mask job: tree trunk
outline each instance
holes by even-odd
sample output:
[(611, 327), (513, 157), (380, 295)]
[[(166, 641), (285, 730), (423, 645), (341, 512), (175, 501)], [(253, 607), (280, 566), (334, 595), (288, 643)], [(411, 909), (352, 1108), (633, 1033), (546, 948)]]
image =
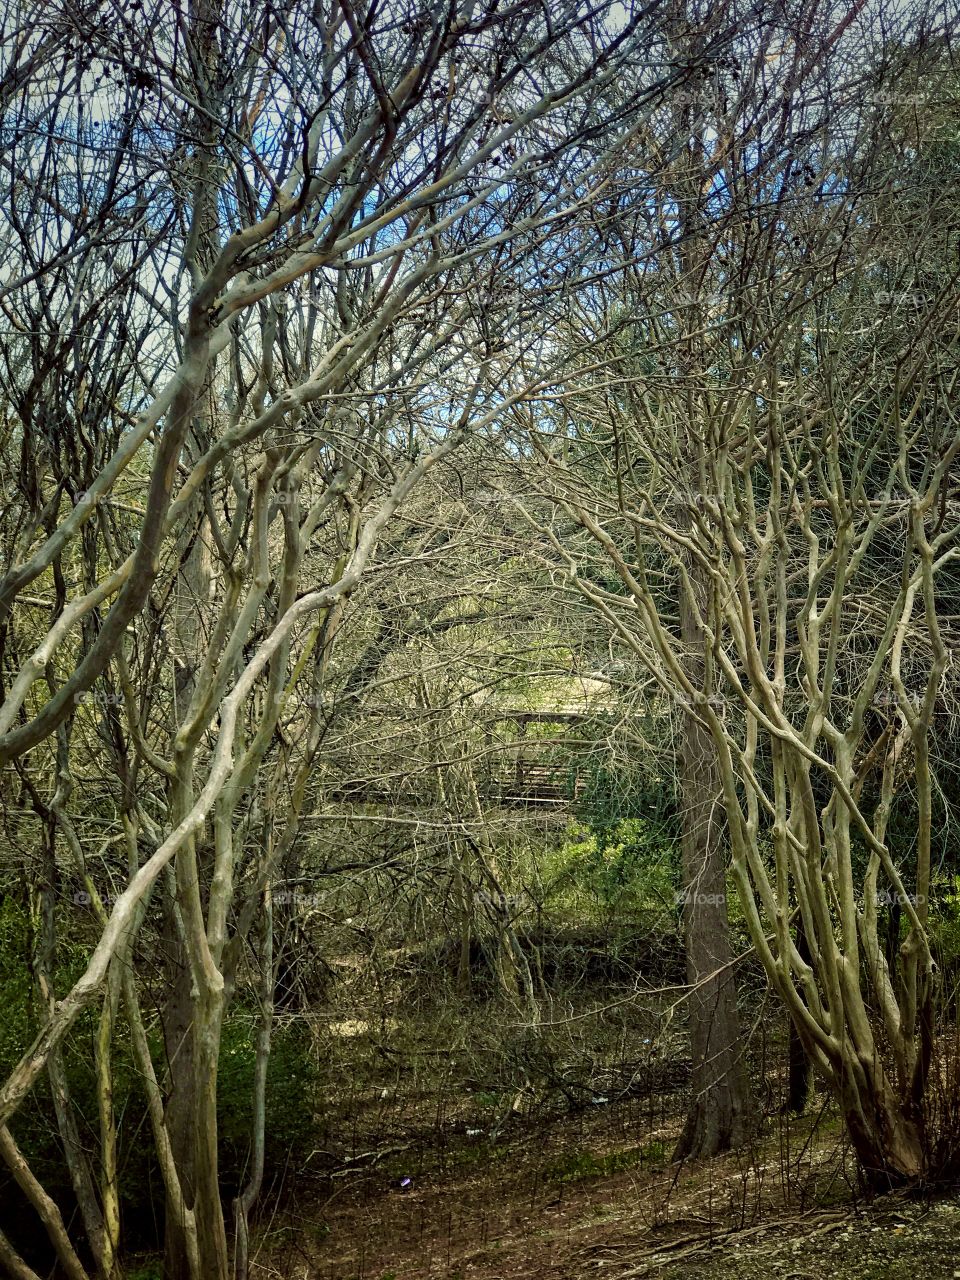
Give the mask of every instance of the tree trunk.
[[(164, 1114), (185, 1207), (194, 1210), (196, 1239), (202, 1280), (226, 1280), (228, 1265), (225, 1227), (219, 1188), (217, 1161), (217, 1068), (223, 1009), (220, 997), (195, 993), (187, 958), (175, 948), (166, 965), (169, 978), (163, 1021), (169, 1067), (168, 1094)], [(191, 1267), (188, 1234), (168, 1196), (165, 1223), (163, 1280), (197, 1280)]]
[[(197, 1077), (194, 1047), (194, 1002), (191, 996), (190, 970), (172, 919), (173, 903), (168, 903), (167, 951), (165, 969), (166, 993), (162, 1011), (163, 1030), (168, 1067), (167, 1092), (164, 1113), (173, 1159), (179, 1176), (185, 1208), (194, 1206), (194, 1119), (196, 1112), (195, 1092)], [(166, 1207), (164, 1249), (164, 1280), (192, 1280), (185, 1230), (168, 1200)]]
[[(754, 1113), (741, 1040), (727, 911), (726, 882), (726, 849), (723, 835), (721, 790), (712, 738), (706, 726), (690, 708), (684, 714), (681, 762), (683, 920), (687, 978), (692, 990), (688, 1002), (692, 1073), (692, 1102), (673, 1159), (708, 1157), (743, 1143), (753, 1127)], [(685, 590), (681, 592), (681, 634), (688, 656), (688, 673), (697, 689), (704, 686), (703, 638)]]
[(847, 1076), (839, 1092), (844, 1121), (866, 1182), (875, 1192), (884, 1193), (899, 1186), (913, 1185), (923, 1178), (926, 1168), (923, 1138), (918, 1126), (907, 1117), (882, 1068), (868, 1072), (865, 1087), (856, 1081), (852, 1070), (840, 1068), (838, 1074)]
[[(179, 1177), (183, 1208), (196, 1209), (198, 1140), (197, 1121), (201, 1078), (198, 1015), (199, 1000), (186, 939), (184, 935), (186, 906), (179, 879), (178, 864), (174, 864), (165, 883), (164, 987), (161, 1016), (168, 1068), (165, 1116), (173, 1158)], [(172, 624), (174, 640), (170, 676), (174, 697), (169, 733), (172, 742), (188, 717), (205, 646), (209, 639), (208, 619), (197, 605), (210, 599), (211, 562), (197, 500), (193, 500), (200, 527), (187, 526), (180, 541), (181, 569), (175, 591)], [(169, 1197), (165, 1207), (164, 1280), (192, 1280), (187, 1234)], [(167, 797), (173, 822), (179, 820), (190, 804), (190, 787), (185, 787), (182, 772), (187, 767), (178, 759), (181, 772)], [(196, 1216), (198, 1244), (203, 1231), (199, 1211)]]

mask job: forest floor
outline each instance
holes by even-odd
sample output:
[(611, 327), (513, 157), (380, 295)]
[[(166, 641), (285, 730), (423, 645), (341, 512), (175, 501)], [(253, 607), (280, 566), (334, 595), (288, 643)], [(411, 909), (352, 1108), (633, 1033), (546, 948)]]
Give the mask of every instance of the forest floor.
[(495, 1138), (467, 1129), (430, 1156), (387, 1147), (373, 1164), (340, 1178), (324, 1180), (262, 1233), (257, 1275), (294, 1280), (622, 1280), (628, 1277), (697, 1280), (932, 1280), (960, 1276), (960, 1202), (946, 1199), (931, 1202), (884, 1198), (868, 1203), (858, 1196), (852, 1162), (836, 1123), (823, 1115), (788, 1122), (774, 1117), (749, 1151), (680, 1167), (668, 1161), (678, 1119), (656, 1128), (654, 1110), (636, 1102), (597, 1107), (546, 1123), (518, 1122)]

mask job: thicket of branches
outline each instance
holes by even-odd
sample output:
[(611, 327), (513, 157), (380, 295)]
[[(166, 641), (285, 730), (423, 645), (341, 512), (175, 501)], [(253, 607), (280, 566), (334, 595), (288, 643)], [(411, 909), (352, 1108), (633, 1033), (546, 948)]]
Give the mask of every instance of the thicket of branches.
[[(814, 1066), (836, 1095), (863, 1163), (877, 1182), (941, 1177), (955, 1170), (953, 1021), (929, 940), (937, 825), (953, 821), (945, 771), (954, 715), (951, 637), (956, 585), (957, 115), (950, 32), (930, 14), (832, 6), (494, 4), (196, 3), (187, 12), (158, 3), (6, 6), (0, 159), (7, 192), (2, 241), (0, 728), (3, 816), (30, 905), (38, 1033), (0, 1089), (0, 1156), (43, 1227), (63, 1275), (115, 1280), (125, 1271), (114, 1069), (120, 1046), (134, 1061), (165, 1196), (165, 1275), (192, 1280), (249, 1273), (248, 1220), (264, 1184), (267, 1076), (289, 896), (318, 873), (317, 821), (345, 851), (336, 873), (431, 909), (458, 945), (464, 986), (477, 933), (491, 933), (497, 984), (535, 1026), (542, 990), (499, 864), (508, 833), (486, 812), (479, 782), (511, 749), (488, 725), (541, 690), (619, 655), (620, 743), (674, 775), (680, 810), (696, 1092), (686, 1148), (705, 1152), (741, 1139), (756, 1123), (740, 1050), (724, 888), (730, 861), (752, 946)], [(225, 1024), (241, 999), (257, 1018), (249, 1166), (229, 1205), (222, 1201), (216, 1084)], [(45, 1192), (16, 1141), (18, 1111), (45, 1079), (78, 1212), (75, 1220)], [(78, 1033), (93, 1037), (95, 1138), (79, 1129), (64, 1056)], [(78, 893), (87, 910), (78, 967), (62, 963)], [(379, 844), (355, 833), (379, 802), (390, 806)], [(681, 748), (635, 712), (668, 706)], [(36, 1273), (1, 1234), (0, 1265), (19, 1278)]]

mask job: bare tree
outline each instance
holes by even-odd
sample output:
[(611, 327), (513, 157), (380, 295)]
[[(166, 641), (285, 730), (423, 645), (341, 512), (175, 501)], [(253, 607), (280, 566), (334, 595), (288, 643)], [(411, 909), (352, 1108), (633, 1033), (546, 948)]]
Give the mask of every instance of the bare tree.
[[(673, 282), (662, 266), (610, 295), (605, 313), (623, 316), (619, 377), (597, 359), (595, 322), (585, 306), (577, 340), (583, 371), (566, 382), (562, 413), (527, 415), (552, 494), (580, 534), (537, 521), (576, 587), (714, 748), (731, 862), (752, 942), (817, 1072), (835, 1093), (867, 1175), (878, 1184), (946, 1175), (956, 1166), (956, 1145), (938, 1108), (957, 1083), (936, 1056), (935, 979), (929, 929), (933, 808), (939, 795), (934, 764), (940, 713), (952, 704), (944, 620), (955, 592), (951, 469), (960, 440), (950, 405), (956, 373), (955, 266), (946, 269), (945, 218), (929, 212), (930, 199), (954, 200), (955, 171), (943, 171), (938, 196), (908, 197), (919, 170), (902, 158), (930, 145), (891, 103), (944, 71), (943, 42), (902, 32), (887, 61), (848, 63), (851, 31), (826, 11), (816, 52), (798, 42), (784, 97), (777, 60), (762, 53), (746, 70), (721, 68), (710, 96), (710, 130), (693, 135), (701, 163), (690, 179), (702, 220), (691, 229), (677, 189), (640, 211), (644, 220), (681, 239), (687, 266)], [(917, 832), (914, 847), (899, 847), (887, 829), (894, 801), (909, 809)], [(899, 947), (883, 946), (881, 918), (895, 904), (907, 927)], [(617, 572), (619, 591), (603, 584), (591, 563), (597, 554)], [(714, 980), (729, 972), (721, 955)]]
[[(415, 488), (468, 438), (489, 436), (512, 404), (555, 376), (560, 355), (547, 339), (574, 267), (562, 234), (594, 203), (612, 155), (659, 84), (679, 73), (658, 63), (655, 14), (521, 4), (508, 9), (375, 7), (201, 3), (183, 14), (159, 3), (134, 15), (107, 3), (10, 12), (2, 163), (14, 198), (2, 230), (6, 252), (3, 446), (10, 478), (3, 524), (1, 754), (45, 830), (46, 962), (41, 972), (47, 1021), (0, 1093), (2, 1153), (68, 1275), (87, 1274), (59, 1212), (27, 1169), (7, 1125), (43, 1070), (49, 1073), (95, 1274), (113, 1278), (123, 1271), (112, 1081), (113, 1037), (122, 1018), (140, 1074), (166, 1197), (166, 1273), (195, 1280), (247, 1273), (248, 1216), (261, 1187), (274, 968), (271, 882), (297, 841), (323, 721), (292, 734), (283, 714), (300, 684), (321, 692), (350, 595), (385, 566), (377, 548)], [(252, 951), (259, 1020), (250, 1177), (233, 1204), (236, 1247), (229, 1244), (218, 1176), (217, 1074), (222, 1026)], [(74, 1139), (57, 1056), (82, 1010), (97, 1005), (98, 1150), (91, 1159)], [(88, 902), (99, 932), (84, 973), (65, 994), (55, 990), (58, 884), (69, 878)], [(161, 1009), (166, 1061), (151, 1055), (145, 955), (163, 958)], [(612, 128), (603, 93), (628, 68), (637, 84)]]

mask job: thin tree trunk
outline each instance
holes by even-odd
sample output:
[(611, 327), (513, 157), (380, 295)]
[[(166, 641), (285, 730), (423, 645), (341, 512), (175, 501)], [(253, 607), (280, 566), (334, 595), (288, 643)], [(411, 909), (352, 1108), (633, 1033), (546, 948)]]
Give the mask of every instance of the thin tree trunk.
[(260, 1019), (254, 1073), (251, 1154), (251, 1167), (247, 1183), (234, 1202), (235, 1247), (234, 1274), (237, 1280), (249, 1280), (249, 1214), (259, 1195), (262, 1185), (265, 1159), (266, 1091), (274, 1011), (275, 968), (274, 962), (272, 901), (269, 886), (264, 892), (260, 961), (261, 968)]
[(457, 992), (464, 997), (468, 997), (472, 989), (471, 956), (471, 946), (473, 930), (472, 918), (473, 914), (472, 902), (473, 894), (472, 889), (464, 872), (462, 858), (456, 843), (452, 843), (452, 855), (454, 862), (455, 892), (459, 910), (459, 950), (457, 974)]
[(3, 1124), (0, 1128), (0, 1157), (15, 1181), (39, 1217), (55, 1250), (62, 1274), (70, 1280), (88, 1280), (87, 1273), (75, 1251), (69, 1237), (58, 1206), (44, 1190), (30, 1169), (7, 1126)]
[[(183, 1209), (192, 1210), (194, 1206), (194, 1119), (196, 1108), (194, 1096), (197, 1076), (194, 1047), (194, 1002), (191, 995), (191, 976), (183, 942), (179, 936), (175, 917), (176, 905), (172, 895), (168, 893), (166, 904), (167, 920), (165, 932), (165, 982), (166, 994), (162, 1010), (162, 1019), (167, 1065), (166, 1091), (164, 1118), (169, 1137), (172, 1159), (178, 1175)], [(164, 1280), (193, 1280), (189, 1259), (187, 1226), (179, 1217), (168, 1195), (165, 1217), (164, 1256)]]
[(4, 1234), (0, 1231), (0, 1270), (12, 1280), (41, 1280), (40, 1276), (24, 1262)]
[[(195, 1210), (197, 1190), (196, 1173), (199, 1070), (196, 978), (185, 933), (185, 901), (181, 884), (180, 857), (165, 877), (164, 992), (161, 1015), (168, 1068), (165, 1118), (173, 1160), (179, 1176), (181, 1210)], [(195, 499), (198, 527), (187, 526), (181, 537), (182, 566), (175, 590), (172, 623), (174, 642), (170, 675), (174, 698), (170, 729), (171, 742), (189, 719), (204, 649), (209, 639), (208, 620), (202, 608), (210, 596), (211, 562), (205, 539), (205, 526)], [(168, 1197), (165, 1211), (164, 1280), (193, 1280), (187, 1226)], [(178, 774), (168, 796), (171, 812), (179, 818), (190, 805), (191, 793), (184, 780), (190, 776), (190, 748), (177, 757)], [(193, 1214), (198, 1246), (202, 1230), (199, 1213)]]
[[(62, 1053), (59, 1049), (52, 1053), (47, 1065), (52, 1097), (65, 1160), (87, 1238), (95, 1257), (101, 1259), (104, 1237), (104, 1221), (97, 1200), (89, 1159), (79, 1135), (73, 1101), (70, 1094)], [(57, 941), (55, 903), (59, 880), (54, 851), (59, 790), (46, 817), (43, 846), (43, 877), (37, 891), (39, 920), (36, 965), (36, 979), (42, 1002), (48, 1017), (56, 1011), (56, 995), (54, 977)]]

